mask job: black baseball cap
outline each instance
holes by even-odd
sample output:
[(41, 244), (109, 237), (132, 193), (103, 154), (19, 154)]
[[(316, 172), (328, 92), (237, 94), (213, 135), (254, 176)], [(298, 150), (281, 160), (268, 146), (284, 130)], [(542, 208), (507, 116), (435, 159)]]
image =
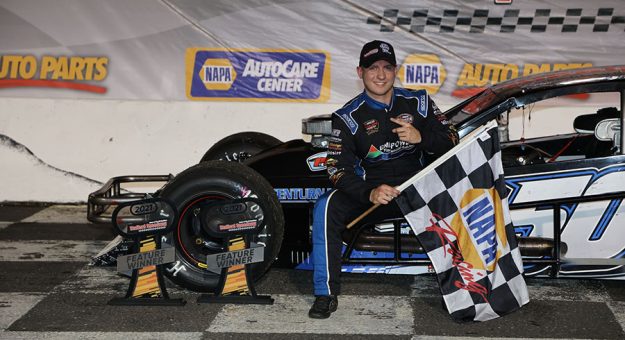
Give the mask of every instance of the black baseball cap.
[(365, 44), (362, 49), (360, 55), (360, 59), (359, 66), (362, 67), (367, 68), (377, 61), (380, 60), (384, 60), (388, 61), (391, 65), (396, 66), (396, 59), (394, 50), (391, 44), (383, 41), (378, 40), (374, 40)]

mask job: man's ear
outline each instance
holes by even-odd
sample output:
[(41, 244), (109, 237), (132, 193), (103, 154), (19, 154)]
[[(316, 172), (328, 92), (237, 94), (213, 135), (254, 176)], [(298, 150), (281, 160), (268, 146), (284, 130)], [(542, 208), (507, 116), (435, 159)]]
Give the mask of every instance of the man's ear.
[(363, 77), (364, 70), (361, 66), (357, 66), (357, 73), (359, 78), (362, 79)]

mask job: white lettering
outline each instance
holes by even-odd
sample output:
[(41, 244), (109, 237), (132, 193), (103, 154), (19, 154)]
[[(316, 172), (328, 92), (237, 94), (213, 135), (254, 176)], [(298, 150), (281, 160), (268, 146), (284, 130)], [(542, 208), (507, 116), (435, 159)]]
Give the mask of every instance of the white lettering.
[(172, 267), (167, 269), (168, 272), (173, 273), (172, 276), (176, 277), (178, 273), (182, 270), (182, 271), (186, 271), (186, 267), (179, 261), (176, 261), (175, 265)]
[(257, 88), (259, 91), (266, 92), (302, 92), (303, 79), (281, 79), (263, 78), (258, 81)]
[(295, 62), (292, 60), (288, 60), (283, 63), (276, 61), (259, 61), (252, 59), (248, 59), (243, 72), (243, 77), (252, 77), (293, 78), (315, 78), (318, 76), (319, 62)]

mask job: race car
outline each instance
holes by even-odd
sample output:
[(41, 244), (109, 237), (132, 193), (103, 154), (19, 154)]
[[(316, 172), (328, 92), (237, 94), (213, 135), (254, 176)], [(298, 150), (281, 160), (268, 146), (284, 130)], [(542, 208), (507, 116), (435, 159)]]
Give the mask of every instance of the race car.
[[(507, 81), (479, 90), (473, 96), (443, 113), (457, 130), (461, 138), (490, 121), (497, 120), (510, 209), (524, 261), (526, 275), (625, 279), (625, 205), (625, 162), (623, 125), (625, 101), (625, 66), (604, 66), (531, 75)], [(251, 275), (257, 279), (272, 265), (310, 270), (312, 208), (317, 198), (332, 188), (326, 172), (325, 161), (331, 128), (330, 115), (303, 119), (302, 132), (310, 138), (282, 142), (271, 136), (257, 132), (243, 132), (225, 138), (211, 147), (197, 164), (175, 176), (123, 176), (113, 178), (88, 198), (88, 220), (98, 223), (111, 223), (111, 208), (120, 203), (145, 198), (147, 195), (123, 191), (123, 184), (130, 182), (165, 182), (160, 189), (148, 195), (165, 198), (177, 207), (179, 218), (173, 232), (163, 237), (163, 243), (176, 248), (176, 261), (166, 266), (166, 275), (177, 284), (196, 291), (215, 291), (220, 276), (206, 269), (205, 256), (226, 251), (223, 240), (206, 234), (201, 227), (203, 212), (212, 202), (253, 197), (264, 203), (264, 228), (250, 239), (264, 248), (264, 262), (251, 264)], [(343, 270), (352, 272), (403, 273), (415, 274), (432, 272), (430, 262), (409, 226), (403, 219), (380, 221), (366, 221), (344, 233)], [(558, 108), (570, 106), (572, 100), (577, 110), (562, 112)], [(539, 128), (536, 132), (529, 133), (530, 128)]]

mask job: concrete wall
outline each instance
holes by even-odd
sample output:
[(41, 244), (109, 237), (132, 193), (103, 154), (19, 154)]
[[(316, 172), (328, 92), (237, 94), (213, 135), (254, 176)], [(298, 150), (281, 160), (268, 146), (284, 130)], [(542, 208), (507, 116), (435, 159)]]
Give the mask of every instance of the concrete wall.
[(267, 133), (284, 141), (301, 137), (301, 119), (313, 115), (331, 113), (338, 105), (319, 104), (244, 103), (228, 102), (183, 102), (37, 99), (25, 98), (1, 98), (0, 104), (0, 141), (0, 202), (12, 201), (78, 202), (87, 200), (87, 195), (110, 177), (122, 175), (175, 174), (198, 162), (208, 148), (223, 137), (242, 131), (255, 131)]
[[(336, 104), (315, 104), (215, 102), (81, 100), (15, 98), (1, 98), (0, 103), (0, 202), (85, 202), (89, 193), (99, 188), (109, 178), (121, 175), (157, 175), (176, 174), (199, 161), (207, 149), (223, 137), (242, 131), (257, 131), (272, 135), (283, 141), (301, 138), (301, 120), (310, 116), (329, 113), (341, 106)], [(523, 116), (521, 109), (510, 116), (510, 139), (519, 139), (525, 123), (525, 138), (550, 134), (573, 132), (571, 112), (589, 113), (597, 109), (581, 102), (579, 107), (549, 108), (547, 114), (537, 114), (542, 108), (534, 107), (531, 120), (528, 109)], [(452, 105), (439, 103), (444, 111)]]

